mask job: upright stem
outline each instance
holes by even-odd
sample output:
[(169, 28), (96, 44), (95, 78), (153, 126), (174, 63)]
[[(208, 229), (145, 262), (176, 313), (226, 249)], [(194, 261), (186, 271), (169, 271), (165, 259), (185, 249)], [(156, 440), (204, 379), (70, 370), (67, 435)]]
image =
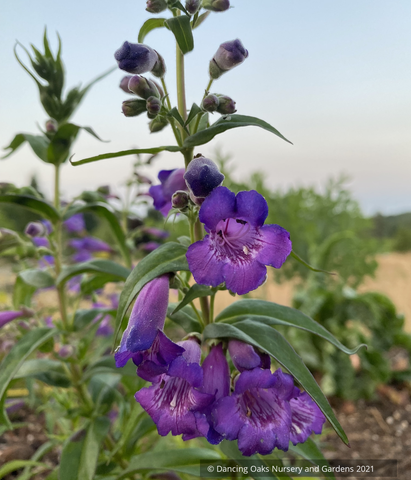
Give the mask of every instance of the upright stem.
[[(193, 130), (194, 135), (198, 130), (199, 125), (202, 115), (203, 114), (198, 114), (197, 117)], [(203, 100), (207, 95), (208, 94), (214, 80), (211, 77), (205, 91), (202, 101)]]
[[(173, 131), (175, 137), (177, 142), (180, 147), (182, 146), (181, 136), (179, 131), (176, 127), (175, 121), (174, 118), (169, 118), (169, 121)], [(161, 81), (166, 99), (167, 106), (170, 111), (172, 108), (168, 92), (164, 78), (162, 76)]]
[(60, 193), (60, 165), (55, 165), (55, 170), (54, 189), (54, 205), (57, 210), (59, 210), (60, 206), (59, 191)]
[[(178, 109), (181, 116), (185, 121), (187, 118), (186, 95), (185, 94), (185, 77), (184, 60), (184, 56), (176, 41), (176, 73), (177, 89)], [(180, 125), (180, 131), (183, 141), (187, 137), (187, 133)], [(180, 11), (178, 11), (176, 16), (180, 15)]]

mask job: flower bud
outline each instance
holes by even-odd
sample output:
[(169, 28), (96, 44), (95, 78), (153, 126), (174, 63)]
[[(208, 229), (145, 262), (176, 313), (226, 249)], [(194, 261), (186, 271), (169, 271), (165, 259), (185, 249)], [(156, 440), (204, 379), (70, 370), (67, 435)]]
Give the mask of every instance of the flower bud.
[(186, 191), (178, 190), (172, 196), (172, 207), (180, 210), (184, 209), (188, 206), (189, 202), (189, 196), (187, 192)]
[(248, 51), (244, 47), (239, 39), (226, 42), (221, 44), (213, 58), (210, 62), (209, 68), (209, 72), (212, 79), (218, 79), (222, 74), (240, 64), (248, 57)]
[(120, 69), (133, 74), (142, 74), (152, 70), (158, 59), (158, 57), (155, 51), (149, 47), (143, 44), (134, 44), (126, 41), (121, 48), (116, 51), (114, 55)]
[(123, 102), (122, 105), (122, 109), (123, 113), (126, 117), (130, 117), (137, 116), (146, 111), (146, 101), (144, 100), (137, 99), (135, 100), (128, 100)]
[(30, 237), (42, 237), (46, 235), (47, 233), (47, 229), (45, 225), (39, 222), (31, 222), (26, 226), (25, 233), (26, 235)]
[(167, 8), (167, 1), (165, 0), (147, 0), (146, 11), (150, 12), (151, 13), (159, 13), (163, 11)]
[(201, 5), (201, 0), (186, 0), (185, 4), (185, 8), (190, 15), (194, 15), (199, 9)]
[(53, 119), (48, 119), (45, 124), (46, 132), (49, 133), (53, 133), (57, 132), (58, 126), (58, 125), (57, 121)]
[(214, 112), (218, 110), (219, 102), (219, 100), (217, 96), (212, 94), (208, 94), (203, 100), (202, 103), (202, 107), (205, 111), (210, 112)]
[(161, 100), (153, 96), (150, 96), (146, 101), (146, 107), (150, 118), (154, 118), (157, 116), (161, 109)]
[(151, 133), (155, 133), (160, 131), (165, 128), (168, 124), (168, 123), (167, 119), (163, 116), (159, 115), (149, 123), (149, 128)]
[(127, 75), (125, 76), (124, 76), (120, 82), (120, 83), (119, 87), (126, 93), (132, 93), (129, 89), (128, 84), (129, 86), (129, 82), (132, 77), (131, 75)]
[(162, 88), (159, 83), (153, 80), (150, 81), (156, 86), (156, 87), (160, 96), (160, 98), (163, 98), (164, 96), (164, 92)]
[(131, 77), (128, 84), (128, 88), (130, 92), (134, 93), (144, 99), (148, 99), (150, 97), (156, 97), (160, 98), (158, 90), (156, 86), (152, 81), (145, 78), (141, 76), (136, 75)]
[(165, 75), (166, 71), (166, 65), (163, 57), (156, 51), (155, 52), (157, 56), (157, 60), (154, 66), (151, 70), (151, 73), (155, 76), (161, 78)]
[(184, 178), (189, 188), (195, 197), (200, 197), (204, 198), (210, 194), (213, 189), (221, 185), (225, 177), (219, 170), (217, 165), (211, 160), (202, 156), (195, 158), (190, 162), (184, 175)]
[(219, 95), (218, 97), (219, 103), (217, 108), (217, 112), (221, 114), (232, 114), (236, 112), (236, 108), (235, 107), (236, 103), (234, 100), (227, 96), (223, 95)]
[(202, 5), (204, 9), (209, 10), (215, 12), (221, 12), (229, 9), (230, 5), (230, 4), (229, 0), (203, 0), (203, 1)]

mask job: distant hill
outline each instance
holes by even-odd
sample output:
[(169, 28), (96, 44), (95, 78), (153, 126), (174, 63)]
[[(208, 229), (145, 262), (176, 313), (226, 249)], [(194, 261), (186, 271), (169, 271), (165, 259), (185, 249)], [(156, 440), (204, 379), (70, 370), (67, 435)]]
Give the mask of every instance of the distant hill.
[(396, 236), (399, 230), (411, 230), (411, 212), (396, 215), (386, 216), (379, 214), (373, 217), (374, 227), (374, 232), (375, 237), (380, 238), (392, 238)]

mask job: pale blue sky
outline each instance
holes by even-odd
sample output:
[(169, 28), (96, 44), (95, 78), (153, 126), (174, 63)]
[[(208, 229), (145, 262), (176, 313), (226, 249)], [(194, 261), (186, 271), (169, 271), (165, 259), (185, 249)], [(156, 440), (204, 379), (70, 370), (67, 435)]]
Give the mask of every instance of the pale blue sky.
[[(250, 53), (244, 64), (226, 74), (214, 84), (213, 91), (230, 95), (236, 100), (239, 113), (257, 116), (269, 122), (294, 143), (293, 147), (262, 130), (251, 127), (226, 133), (198, 151), (212, 158), (216, 145), (233, 154), (238, 178), (246, 177), (251, 170), (262, 169), (273, 186), (322, 185), (328, 177), (348, 172), (352, 179), (350, 187), (366, 212), (398, 213), (411, 210), (411, 2), (407, 0), (346, 0), (339, 2), (324, 0), (263, 0), (257, 1), (233, 0), (231, 11), (212, 15), (195, 33), (196, 50), (186, 56), (188, 103), (199, 102), (207, 81), (208, 62), (221, 42), (239, 37)], [(138, 30), (148, 15), (143, 0), (124, 0), (120, 3), (93, 0), (64, 2), (53, 0), (17, 0), (0, 4), (0, 146), (4, 148), (18, 131), (36, 133), (36, 122), (43, 123), (47, 118), (40, 107), (34, 82), (23, 71), (12, 55), (15, 39), (27, 46), (31, 43), (41, 46), (43, 28), (46, 24), (54, 46), (56, 30), (63, 38), (63, 57), (68, 73), (67, 83), (70, 87), (80, 82), (85, 83), (114, 64), (113, 53), (125, 40), (136, 42)], [(145, 117), (125, 118), (121, 113), (121, 101), (127, 97), (117, 86), (123, 74), (118, 70), (92, 89), (73, 119), (78, 124), (92, 126), (101, 137), (112, 141), (103, 145), (83, 132), (75, 148), (77, 158), (139, 146), (155, 146), (174, 142), (170, 129), (150, 136)], [(119, 187), (130, 171), (131, 156), (74, 168), (69, 165), (64, 169), (63, 189), (69, 195), (106, 183)], [(50, 191), (52, 170), (33, 156), (27, 146), (0, 164), (0, 181), (11, 181), (23, 186), (32, 172), (37, 172), (45, 190)], [(175, 104), (175, 55), (172, 34), (164, 29), (151, 32), (145, 41), (165, 57), (168, 67), (167, 83)], [(183, 163), (178, 154), (164, 154), (149, 172), (154, 177), (158, 169), (179, 167)]]

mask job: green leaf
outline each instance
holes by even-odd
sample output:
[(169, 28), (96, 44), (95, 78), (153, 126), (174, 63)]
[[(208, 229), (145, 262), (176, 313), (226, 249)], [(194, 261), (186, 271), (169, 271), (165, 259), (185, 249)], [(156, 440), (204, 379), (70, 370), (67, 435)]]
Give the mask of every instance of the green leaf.
[(172, 303), (168, 305), (167, 316), (175, 323), (181, 326), (187, 333), (196, 332), (201, 332), (202, 329), (200, 324), (191, 307), (185, 307), (180, 310), (176, 313), (172, 313), (177, 304), (178, 303)]
[(13, 294), (13, 306), (17, 311), (22, 305), (30, 307), (31, 303), (31, 299), (33, 295), (36, 290), (36, 288), (27, 284), (18, 276), (17, 277), (14, 285)]
[(92, 212), (103, 218), (107, 221), (116, 240), (124, 260), (127, 265), (131, 265), (131, 259), (129, 250), (126, 243), (126, 237), (116, 216), (114, 211), (110, 205), (99, 202), (88, 203), (70, 208), (66, 213), (64, 217), (65, 220), (77, 213), (88, 212)]
[(330, 272), (320, 269), (313, 267), (304, 260), (297, 254), (292, 250), (291, 252), (291, 256), (299, 262), (309, 269), (314, 272), (321, 273), (325, 273), (331, 275), (336, 275), (336, 273)]
[(38, 198), (26, 195), (10, 194), (0, 195), (0, 203), (7, 203), (21, 206), (53, 222), (57, 222), (60, 218), (59, 214), (55, 208), (46, 202)]
[(173, 315), (179, 311), (180, 309), (189, 304), (196, 298), (205, 297), (214, 294), (213, 290), (209, 287), (204, 285), (194, 284), (189, 290), (184, 297), (171, 314)]
[[(290, 442), (289, 447), (289, 451), (293, 452), (308, 460), (311, 464), (320, 466), (320, 469), (323, 465), (328, 466), (330, 465), (315, 442), (309, 437), (305, 443), (299, 444), (295, 446)], [(324, 476), (330, 480), (335, 480), (335, 477), (332, 471), (328, 472), (323, 472)]]
[[(93, 480), (97, 464), (100, 447), (108, 432), (110, 427), (110, 420), (106, 417), (96, 417), (88, 427), (80, 460), (78, 471), (78, 479), (85, 480)], [(60, 480), (63, 480), (62, 475)]]
[(59, 127), (57, 131), (54, 135), (48, 147), (47, 154), (47, 159), (46, 161), (55, 165), (58, 165), (64, 162), (68, 158), (72, 144), (75, 140), (81, 127), (70, 123), (66, 123)]
[(54, 280), (52, 276), (44, 270), (34, 269), (29, 269), (23, 271), (19, 273), (19, 276), (26, 284), (36, 288), (37, 289), (42, 288), (46, 288), (54, 286)]
[(20, 469), (31, 466), (34, 467), (44, 467), (46, 470), (51, 468), (47, 464), (30, 460), (14, 460), (7, 463), (0, 467), (0, 479), (4, 478), (8, 474)]
[(185, 126), (189, 125), (192, 120), (200, 113), (204, 111), (195, 103), (194, 102), (189, 113), (186, 121), (184, 125)]
[(192, 29), (194, 29), (200, 26), (206, 19), (211, 13), (212, 12), (208, 11), (204, 13), (200, 15), (199, 15), (194, 25), (193, 26), (194, 20), (192, 23)]
[(188, 264), (186, 258), (186, 247), (176, 242), (168, 242), (158, 248), (142, 259), (132, 271), (126, 281), (119, 300), (119, 305), (117, 313), (114, 340), (115, 343), (121, 327), (123, 319), (128, 309), (133, 301), (145, 284), (157, 277), (166, 273), (184, 270), (189, 270)]
[(229, 458), (235, 461), (238, 465), (248, 467), (247, 471), (251, 465), (255, 466), (260, 469), (260, 471), (265, 473), (254, 473), (250, 471), (249, 475), (252, 478), (259, 479), (264, 478), (279, 479), (276, 475), (270, 471), (266, 473), (264, 472), (263, 467), (266, 468), (265, 462), (256, 455), (244, 457), (240, 450), (238, 449), (237, 442), (224, 440), (220, 445), (221, 451)]
[(165, 18), (152, 18), (144, 22), (144, 23), (140, 29), (138, 36), (138, 43), (144, 43), (144, 38), (145, 40), (146, 35), (154, 29), (164, 27)]
[(245, 299), (230, 305), (225, 309), (216, 317), (215, 322), (221, 322), (233, 324), (247, 320), (269, 325), (282, 325), (295, 327), (304, 330), (308, 331), (323, 338), (345, 353), (351, 355), (355, 353), (362, 347), (366, 347), (365, 343), (359, 345), (354, 349), (350, 349), (346, 347), (327, 330), (320, 324), (299, 310), (289, 307), (262, 300), (252, 299)]
[(182, 53), (185, 54), (193, 50), (194, 46), (194, 41), (192, 32), (191, 28), (190, 17), (184, 15), (179, 16), (171, 18), (166, 20), (164, 24), (171, 30), (175, 37), (179, 47)]
[(310, 372), (301, 359), (290, 345), (279, 332), (269, 326), (249, 320), (244, 321), (233, 325), (217, 323), (207, 325), (203, 333), (205, 339), (216, 338), (234, 338), (254, 346), (269, 354), (288, 370), (318, 405), (344, 443), (348, 444), (348, 440), (344, 431), (335, 416), (326, 398)]
[(68, 388), (71, 384), (71, 382), (62, 363), (58, 361), (51, 360), (46, 358), (39, 359), (34, 359), (26, 361), (19, 369), (13, 378), (16, 379), (30, 377), (34, 377), (43, 382), (49, 385), (65, 388)]
[(3, 413), (3, 419), (7, 422), (8, 420), (5, 413), (3, 412), (4, 396), (10, 382), (29, 355), (48, 340), (55, 334), (55, 329), (45, 328), (31, 330), (26, 334), (16, 343), (5, 357), (0, 365), (0, 415)]
[(116, 479), (119, 480), (126, 478), (132, 474), (140, 472), (149, 471), (154, 469), (163, 470), (178, 470), (178, 467), (193, 466), (191, 465), (198, 466), (198, 477), (200, 474), (200, 462), (206, 460), (221, 460), (221, 456), (214, 450), (203, 448), (182, 448), (184, 449), (172, 450), (162, 450), (160, 455), (159, 452), (150, 452), (132, 457), (128, 470), (123, 471)]
[(178, 110), (176, 107), (174, 107), (168, 112), (168, 116), (169, 115), (176, 119), (179, 124), (183, 127), (185, 126), (185, 123)]
[(112, 275), (106, 274), (97, 274), (97, 275), (86, 277), (81, 280), (80, 286), (81, 292), (85, 295), (89, 295), (98, 290), (102, 288), (108, 283), (114, 282), (114, 283), (118, 281), (118, 278)]
[(75, 331), (81, 331), (91, 323), (99, 316), (103, 314), (104, 315), (110, 314), (114, 312), (113, 310), (106, 308), (96, 308), (92, 309), (86, 310), (81, 309), (76, 311), (74, 318), (73, 327)]
[(98, 273), (109, 274), (119, 279), (117, 280), (125, 280), (130, 273), (130, 270), (121, 265), (109, 260), (96, 259), (84, 262), (70, 266), (63, 267), (63, 270), (56, 280), (56, 285), (58, 286), (66, 282), (73, 277), (85, 273)]
[[(201, 116), (198, 127), (197, 132), (200, 132), (204, 130), (209, 127), (209, 118), (210, 114), (208, 112), (204, 112)], [(192, 124), (193, 127), (196, 124)]]
[(222, 133), (230, 129), (248, 126), (258, 126), (276, 135), (289, 143), (292, 143), (284, 137), (279, 131), (266, 122), (255, 117), (233, 114), (224, 116), (223, 116), (208, 128), (198, 132), (186, 138), (184, 142), (183, 147), (189, 148), (208, 143), (217, 135)]
[(27, 141), (31, 147), (34, 153), (42, 160), (47, 162), (47, 150), (50, 143), (46, 136), (41, 136), (28, 134), (24, 133), (21, 133), (16, 135), (12, 141), (5, 149), (6, 150), (10, 149), (10, 151), (4, 156), (0, 159), (5, 159), (14, 153), (23, 143)]
[(156, 154), (162, 152), (162, 151), (177, 152), (181, 151), (181, 148), (176, 146), (164, 146), (160, 147), (157, 147), (141, 149), (134, 149), (121, 151), (117, 152), (107, 153), (92, 157), (87, 158), (74, 162), (72, 161), (73, 155), (70, 159), (71, 164), (74, 166), (85, 164), (101, 160), (131, 155), (148, 154)]

